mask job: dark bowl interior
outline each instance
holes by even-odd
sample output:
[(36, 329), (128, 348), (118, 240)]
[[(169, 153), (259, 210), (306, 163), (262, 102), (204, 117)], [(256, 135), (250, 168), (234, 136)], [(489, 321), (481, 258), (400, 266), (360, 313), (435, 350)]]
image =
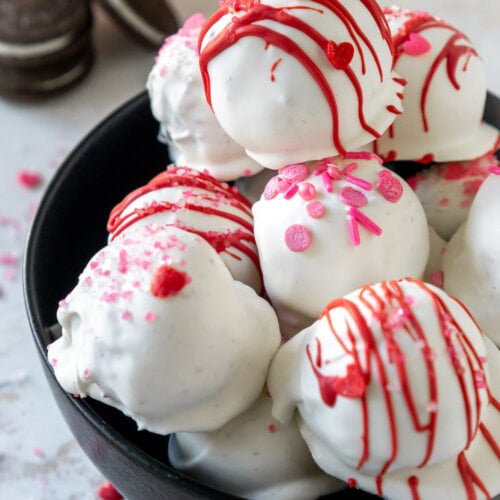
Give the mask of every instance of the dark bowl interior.
[[(92, 131), (66, 160), (53, 179), (42, 200), (32, 225), (26, 248), (24, 272), (24, 289), (27, 312), (36, 345), (44, 371), (55, 399), (65, 419), (79, 444), (93, 462), (127, 499), (180, 499), (234, 498), (206, 487), (175, 471), (167, 462), (167, 437), (158, 436), (145, 431), (138, 431), (134, 422), (116, 410), (90, 399), (77, 399), (65, 392), (56, 381), (46, 355), (47, 345), (54, 339), (51, 327), (55, 324), (58, 303), (75, 285), (79, 274), (92, 255), (106, 243), (107, 234), (105, 226), (110, 209), (129, 192), (145, 183), (169, 163), (166, 147), (157, 140), (158, 125), (151, 114), (147, 93), (142, 93), (121, 107)], [(500, 128), (500, 100), (489, 94), (485, 119)], [(346, 490), (329, 497), (336, 500), (344, 498), (375, 498), (354, 490)]]

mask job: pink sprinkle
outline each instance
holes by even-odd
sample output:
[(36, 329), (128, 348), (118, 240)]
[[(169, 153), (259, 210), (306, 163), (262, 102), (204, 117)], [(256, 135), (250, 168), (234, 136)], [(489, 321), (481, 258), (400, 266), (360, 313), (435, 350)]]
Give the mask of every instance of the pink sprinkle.
[(349, 175), (345, 175), (345, 180), (365, 190), (369, 191), (373, 188), (373, 184), (361, 178)]
[(351, 241), (354, 246), (358, 246), (360, 243), (360, 239), (359, 230), (356, 219), (352, 216), (348, 215), (347, 219), (349, 232), (351, 239)]
[(310, 231), (304, 225), (295, 224), (290, 226), (286, 229), (284, 237), (285, 239), (285, 243), (289, 250), (296, 252), (302, 252), (306, 250), (310, 247), (312, 241), (312, 237)]
[(27, 170), (21, 170), (17, 175), (17, 181), (22, 187), (27, 188), (35, 188), (41, 184), (42, 178), (38, 173), (26, 171)]
[(430, 413), (436, 413), (438, 410), (438, 405), (435, 401), (431, 401), (428, 405), (427, 407), (427, 411)]
[(345, 154), (342, 156), (346, 159), (352, 159), (357, 160), (355, 159), (364, 160), (373, 160), (382, 165), (383, 161), (379, 156), (374, 153), (370, 152), (349, 152)]
[(342, 177), (342, 173), (338, 166), (333, 165), (329, 165), (327, 171), (330, 176), (333, 180), (340, 180)]
[(16, 274), (11, 270), (7, 270), (4, 274), (5, 278), (9, 281), (14, 281), (16, 277)]
[(1, 255), (0, 256), (0, 265), (15, 266), (17, 265), (17, 261), (18, 261), (17, 257), (12, 253), (6, 253)]
[(41, 458), (45, 455), (44, 454), (43, 450), (37, 447), (33, 449), (33, 454), (37, 457)]
[(304, 181), (308, 177), (309, 173), (309, 169), (307, 165), (302, 163), (303, 164), (297, 164), (289, 165), (280, 169), (279, 172), (283, 177), (289, 181), (294, 183), (298, 183)]
[(472, 202), (471, 200), (462, 200), (459, 205), (460, 205), (461, 208), (465, 209), (469, 208)]
[(378, 236), (382, 234), (382, 229), (372, 220), (361, 212), (355, 207), (349, 207), (348, 213), (352, 216), (362, 225), (369, 231), (375, 235)]
[(131, 290), (126, 290), (121, 293), (121, 297), (126, 300), (130, 300), (131, 299), (133, 295), (133, 291)]
[(419, 56), (425, 54), (431, 50), (431, 46), (429, 42), (418, 33), (410, 33), (409, 39), (402, 44), (403, 51), (410, 56)]
[(83, 279), (82, 283), (84, 286), (91, 287), (93, 284), (93, 279), (89, 276), (87, 276), (87, 277)]
[(90, 374), (89, 369), (85, 369), (83, 374), (84, 376), (84, 378), (89, 378)]
[(147, 312), (145, 316), (145, 321), (151, 323), (155, 321), (157, 316), (156, 315), (155, 313), (150, 311), (151, 312)]
[(52, 358), (51, 357), (50, 362), (53, 367), (56, 367), (58, 362), (57, 358)]
[(476, 384), (476, 387), (480, 389), (484, 389), (488, 387), (486, 376), (483, 370), (475, 370), (474, 372), (474, 376)]
[(101, 296), (100, 300), (107, 303), (115, 303), (117, 302), (119, 298), (119, 294), (115, 292), (103, 292), (103, 294)]
[(276, 432), (277, 428), (275, 424), (270, 424), (268, 427), (269, 432), (272, 433)]
[(309, 203), (308, 202), (306, 209), (309, 216), (315, 219), (321, 218), (324, 214), (325, 212), (325, 208), (323, 204), (319, 201), (314, 201)]
[(326, 191), (330, 193), (333, 192), (333, 182), (331, 178), (327, 172), (323, 172), (321, 175), (324, 187), (325, 187)]
[(379, 179), (377, 182), (376, 187), (380, 194), (388, 201), (392, 203), (395, 203), (399, 201), (403, 195), (403, 186), (399, 179), (394, 176), (388, 171), (384, 171), (379, 174)]
[(305, 182), (299, 185), (299, 195), (303, 200), (308, 201), (313, 199), (316, 195), (316, 188), (313, 184), (308, 182)]
[(121, 316), (123, 320), (128, 321), (132, 319), (132, 315), (130, 311), (127, 310), (123, 312)]
[(439, 206), (444, 207), (448, 206), (450, 201), (448, 198), (442, 198), (439, 202)]
[(278, 184), (278, 177), (274, 177), (269, 180), (264, 189), (263, 195), (265, 200), (270, 200), (274, 198), (278, 195), (279, 191)]
[(366, 195), (362, 192), (348, 186), (341, 189), (339, 196), (341, 202), (349, 206), (357, 207), (361, 207), (367, 204), (367, 199)]
[(252, 175), (252, 170), (248, 169), (245, 169), (243, 173), (243, 176), (248, 177)]
[(326, 163), (324, 163), (319, 166), (313, 171), (313, 175), (318, 176), (322, 175), (327, 169), (328, 168), (328, 164)]
[(431, 283), (434, 285), (440, 287), (438, 288), (443, 288), (444, 282), (444, 275), (443, 271), (435, 271), (431, 273)]
[(343, 172), (345, 176), (349, 175), (355, 170), (358, 168), (358, 164), (354, 162), (352, 163), (351, 163), (345, 167), (344, 166)]
[(286, 199), (290, 199), (296, 194), (299, 189), (299, 188), (298, 184), (292, 184), (284, 194), (284, 198)]

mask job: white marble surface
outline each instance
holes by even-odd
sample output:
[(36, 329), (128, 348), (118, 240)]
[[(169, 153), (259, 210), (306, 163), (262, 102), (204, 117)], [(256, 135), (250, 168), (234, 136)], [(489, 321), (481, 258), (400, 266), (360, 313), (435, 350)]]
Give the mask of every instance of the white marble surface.
[[(153, 62), (155, 53), (140, 46), (125, 36), (98, 8), (94, 8), (96, 16), (94, 35), (97, 54), (96, 64), (88, 77), (74, 89), (57, 97), (34, 102), (16, 102), (0, 98), (0, 500), (48, 500), (95, 499), (97, 490), (104, 480), (76, 445), (56, 407), (41, 371), (25, 315), (21, 287), (21, 262), (25, 237), (34, 208), (50, 178), (68, 153), (89, 130), (117, 106), (143, 89), (147, 74)], [(469, 35), (486, 62), (489, 88), (500, 96), (500, 60), (499, 53), (500, 0), (400, 0), (399, 5), (414, 9), (427, 10), (450, 21)], [(209, 12), (217, 2), (213, 0), (172, 0), (181, 19), (200, 9)], [(34, 171), (43, 177), (42, 185), (35, 189), (22, 188), (15, 179), (20, 170)]]

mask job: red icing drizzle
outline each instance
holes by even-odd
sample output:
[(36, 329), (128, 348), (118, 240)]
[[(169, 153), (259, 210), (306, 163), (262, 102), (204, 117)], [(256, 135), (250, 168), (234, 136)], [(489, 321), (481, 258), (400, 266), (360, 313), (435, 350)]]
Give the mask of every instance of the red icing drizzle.
[[(224, 209), (228, 205), (233, 206), (250, 219), (252, 218), (250, 202), (228, 184), (218, 181), (208, 174), (182, 167), (169, 167), (166, 171), (162, 172), (145, 185), (131, 192), (118, 204), (112, 210), (108, 220), (107, 229), (113, 239), (136, 222), (149, 216), (164, 212), (173, 212), (181, 210), (187, 210), (227, 219), (239, 225), (239, 229), (221, 232), (213, 231), (202, 231), (192, 227), (188, 227), (177, 221), (171, 225), (198, 235), (208, 241), (218, 253), (224, 252), (236, 259), (241, 260), (239, 256), (231, 252), (231, 248), (239, 251), (248, 257), (253, 263), (260, 274), (262, 284), (262, 275), (253, 232), (253, 224), (246, 219)], [(186, 187), (184, 198), (174, 203), (165, 201), (150, 203), (147, 207), (133, 209), (129, 214), (124, 214), (127, 207), (140, 197), (160, 189), (181, 186)], [(209, 193), (196, 193), (192, 189), (201, 189)]]
[[(296, 59), (309, 73), (323, 94), (330, 110), (332, 121), (332, 141), (337, 151), (342, 154), (347, 152), (340, 142), (338, 109), (336, 99), (326, 77), (315, 62), (294, 42), (286, 36), (262, 25), (252, 24), (264, 20), (271, 20), (302, 32), (321, 48), (326, 57), (331, 56), (333, 41), (326, 38), (307, 23), (288, 13), (297, 8), (292, 6), (279, 8), (262, 5), (256, 2), (237, 2), (237, 9), (232, 2), (222, 4), (218, 11), (207, 21), (200, 34), (199, 41), (200, 65), (207, 101), (211, 106), (211, 87), (208, 66), (211, 60), (242, 38), (251, 36), (264, 39), (266, 49), (269, 45), (275, 46)], [(359, 40), (360, 39), (366, 44), (377, 66), (382, 82), (383, 74), (379, 58), (372, 44), (346, 8), (337, 0), (316, 0), (316, 3), (331, 11), (342, 21), (350, 35), (360, 56), (363, 74), (365, 70), (364, 56)], [(355, 73), (343, 61), (339, 67), (347, 75), (356, 91), (358, 99), (358, 116), (361, 126), (369, 133), (377, 138), (381, 135), (367, 124), (363, 111), (363, 96), (361, 87)], [(374, 0), (361, 0), (376, 22), (382, 37), (393, 52), (389, 28), (380, 8)], [(233, 11), (246, 11), (241, 17), (234, 16), (229, 24), (201, 50), (202, 41), (210, 29), (225, 15)], [(303, 9), (318, 10), (311, 7), (299, 7)]]
[[(398, 380), (414, 429), (427, 438), (426, 453), (419, 467), (425, 466), (432, 456), (437, 430), (437, 411), (439, 407), (439, 398), (433, 351), (424, 331), (412, 309), (413, 298), (405, 296), (398, 280), (381, 283), (381, 288), (366, 286), (360, 291), (359, 299), (379, 324), (384, 338), (383, 342), (378, 341), (363, 314), (356, 304), (344, 298), (334, 299), (323, 311), (321, 317), (327, 319), (332, 333), (339, 345), (352, 359), (350, 370), (358, 372), (368, 386), (375, 370), (383, 396), (387, 413), (391, 451), (376, 478), (378, 494), (383, 495), (383, 476), (398, 457), (398, 436), (393, 399), (389, 385), (390, 378), (383, 360), (383, 352), (387, 352), (389, 362), (398, 372)], [(472, 389), (468, 385), (467, 373), (483, 373), (481, 357), (474, 349), (472, 344), (453, 317), (440, 296), (420, 281), (408, 278), (403, 280), (418, 285), (427, 295), (432, 304), (440, 325), (440, 331), (461, 390), (467, 426), (467, 442), (463, 449), (468, 447), (480, 427), (478, 420), (481, 405), (480, 391), (484, 386), (477, 383)], [(406, 369), (404, 355), (395, 336), (396, 328), (398, 337), (405, 335), (416, 344), (425, 364), (428, 390), (429, 410), (427, 416), (421, 416), (412, 393), (412, 384)], [(312, 357), (309, 344), (306, 350), (312, 369), (318, 381), (320, 393), (326, 406), (334, 406), (336, 398), (331, 389), (331, 378), (321, 373), (323, 355), (320, 341), (316, 338), (317, 348), (316, 360)], [(360, 401), (363, 418), (362, 442), (363, 448), (357, 467), (361, 467), (370, 457), (370, 418), (368, 406), (367, 391), (357, 391), (356, 396)], [(346, 315), (347, 341), (343, 341), (331, 319), (330, 311), (339, 308), (345, 309)], [(463, 457), (458, 463), (466, 488), (470, 481), (478, 482)], [(412, 479), (409, 486), (416, 493), (416, 485)]]

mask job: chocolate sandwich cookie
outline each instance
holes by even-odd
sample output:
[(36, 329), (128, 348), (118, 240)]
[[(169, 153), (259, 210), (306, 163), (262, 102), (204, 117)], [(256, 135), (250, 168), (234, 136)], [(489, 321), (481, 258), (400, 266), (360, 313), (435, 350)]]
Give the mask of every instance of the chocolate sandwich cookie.
[(172, 11), (168, 6), (165, 0), (99, 0), (99, 2), (112, 17), (129, 33), (142, 43), (152, 48), (157, 49), (161, 46), (166, 36), (170, 35), (177, 30), (178, 24)]
[(10, 94), (40, 94), (58, 91), (78, 82), (86, 75), (92, 64), (93, 54), (91, 35), (92, 16), (88, 0), (0, 0), (0, 92)]

